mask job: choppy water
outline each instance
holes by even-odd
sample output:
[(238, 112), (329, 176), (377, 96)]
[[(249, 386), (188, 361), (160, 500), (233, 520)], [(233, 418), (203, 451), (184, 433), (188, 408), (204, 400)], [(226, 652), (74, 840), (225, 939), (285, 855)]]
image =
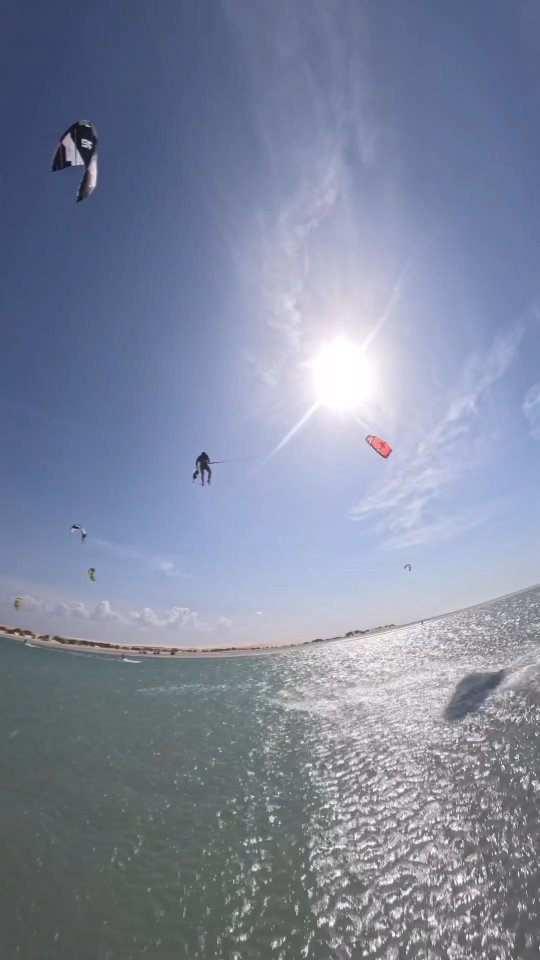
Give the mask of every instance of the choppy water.
[(390, 635), (263, 657), (126, 664), (0, 642), (0, 920), (1, 956), (7, 960), (203, 960), (346, 960), (350, 958), (468, 958), (538, 958), (540, 950), (540, 591), (531, 592)]

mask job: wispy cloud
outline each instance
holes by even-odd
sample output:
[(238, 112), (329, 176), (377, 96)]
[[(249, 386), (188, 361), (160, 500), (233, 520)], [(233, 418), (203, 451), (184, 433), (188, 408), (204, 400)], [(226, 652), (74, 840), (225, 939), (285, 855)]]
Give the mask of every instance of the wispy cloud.
[(429, 522), (421, 523), (413, 528), (397, 534), (387, 542), (387, 546), (395, 549), (431, 543), (441, 542), (461, 535), (488, 521), (500, 512), (504, 505), (501, 500), (494, 500), (475, 507), (446, 516), (440, 516)]
[(525, 335), (538, 318), (538, 309), (535, 304), (528, 312), (496, 335), (486, 355), (469, 359), (460, 385), (449, 402), (446, 411), (432, 429), (426, 433), (408, 453), (407, 457), (390, 464), (391, 476), (374, 491), (363, 498), (349, 514), (352, 520), (375, 518), (381, 532), (387, 535), (387, 546), (402, 547), (449, 539), (488, 519), (501, 504), (483, 504), (477, 508), (457, 515), (441, 516), (437, 502), (449, 488), (468, 472), (476, 468), (485, 450), (486, 438), (482, 436), (480, 425), (481, 406), (488, 396), (492, 387), (507, 373), (518, 353)]
[[(258, 360), (258, 349), (244, 349), (244, 356), (261, 383), (271, 388), (279, 388), (293, 368), (306, 335), (313, 335), (313, 292), (321, 284), (327, 295), (330, 274), (342, 275), (344, 233), (357, 231), (354, 216), (350, 213), (346, 195), (351, 169), (356, 174), (373, 163), (376, 139), (375, 123), (368, 115), (365, 68), (361, 52), (363, 41), (363, 18), (356, 5), (335, 7), (326, 3), (257, 5), (221, 0), (244, 58), (250, 82), (246, 89), (246, 100), (261, 147), (261, 169), (269, 175), (261, 187), (262, 201), (257, 220), (244, 242), (243, 278), (254, 292), (254, 309), (263, 317), (271, 338), (265, 338), (263, 362)], [(314, 268), (315, 253), (325, 256), (324, 284)], [(331, 235), (326, 229), (338, 211), (340, 223)]]
[(339, 191), (339, 160), (334, 156), (328, 156), (325, 162), (320, 162), (320, 170), (313, 173), (298, 195), (293, 197), (280, 214), (276, 226), (266, 241), (268, 248), (263, 263), (263, 297), (269, 326), (283, 338), (284, 346), (296, 352), (301, 346), (303, 317), (302, 310), (302, 300), (310, 270), (309, 240), (321, 226), (335, 204)]
[(89, 537), (88, 541), (118, 559), (141, 563), (149, 569), (163, 574), (168, 577), (175, 578), (184, 578), (186, 574), (176, 561), (168, 557), (146, 553), (136, 548), (102, 539)]
[(540, 381), (531, 387), (527, 392), (524, 398), (522, 406), (522, 410), (525, 417), (528, 422), (530, 434), (535, 440), (540, 440)]

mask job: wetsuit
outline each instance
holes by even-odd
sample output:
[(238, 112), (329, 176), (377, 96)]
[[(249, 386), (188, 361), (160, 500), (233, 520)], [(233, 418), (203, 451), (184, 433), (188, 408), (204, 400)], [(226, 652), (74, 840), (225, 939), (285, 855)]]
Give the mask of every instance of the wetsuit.
[(196, 472), (200, 473), (202, 486), (204, 485), (205, 479), (205, 472), (206, 472), (209, 485), (211, 481), (212, 472), (210, 468), (210, 459), (207, 453), (203, 452), (196, 460)]

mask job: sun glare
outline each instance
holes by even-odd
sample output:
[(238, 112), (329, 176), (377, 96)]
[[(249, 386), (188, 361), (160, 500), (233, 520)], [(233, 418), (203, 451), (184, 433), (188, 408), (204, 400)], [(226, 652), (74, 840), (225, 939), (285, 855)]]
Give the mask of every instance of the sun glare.
[(371, 395), (373, 388), (373, 379), (364, 350), (352, 342), (339, 338), (324, 346), (312, 364), (314, 383), (317, 403), (341, 412), (354, 411)]

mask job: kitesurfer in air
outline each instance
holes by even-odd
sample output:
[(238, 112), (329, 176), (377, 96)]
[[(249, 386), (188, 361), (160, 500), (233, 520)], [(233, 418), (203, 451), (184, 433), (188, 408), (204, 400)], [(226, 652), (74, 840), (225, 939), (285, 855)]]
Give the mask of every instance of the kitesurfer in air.
[(201, 479), (201, 483), (204, 487), (205, 479), (205, 472), (207, 475), (207, 481), (209, 485), (211, 481), (212, 472), (210, 468), (210, 458), (206, 452), (202, 452), (196, 460), (195, 469), (193, 476), (194, 481), (200, 473)]

